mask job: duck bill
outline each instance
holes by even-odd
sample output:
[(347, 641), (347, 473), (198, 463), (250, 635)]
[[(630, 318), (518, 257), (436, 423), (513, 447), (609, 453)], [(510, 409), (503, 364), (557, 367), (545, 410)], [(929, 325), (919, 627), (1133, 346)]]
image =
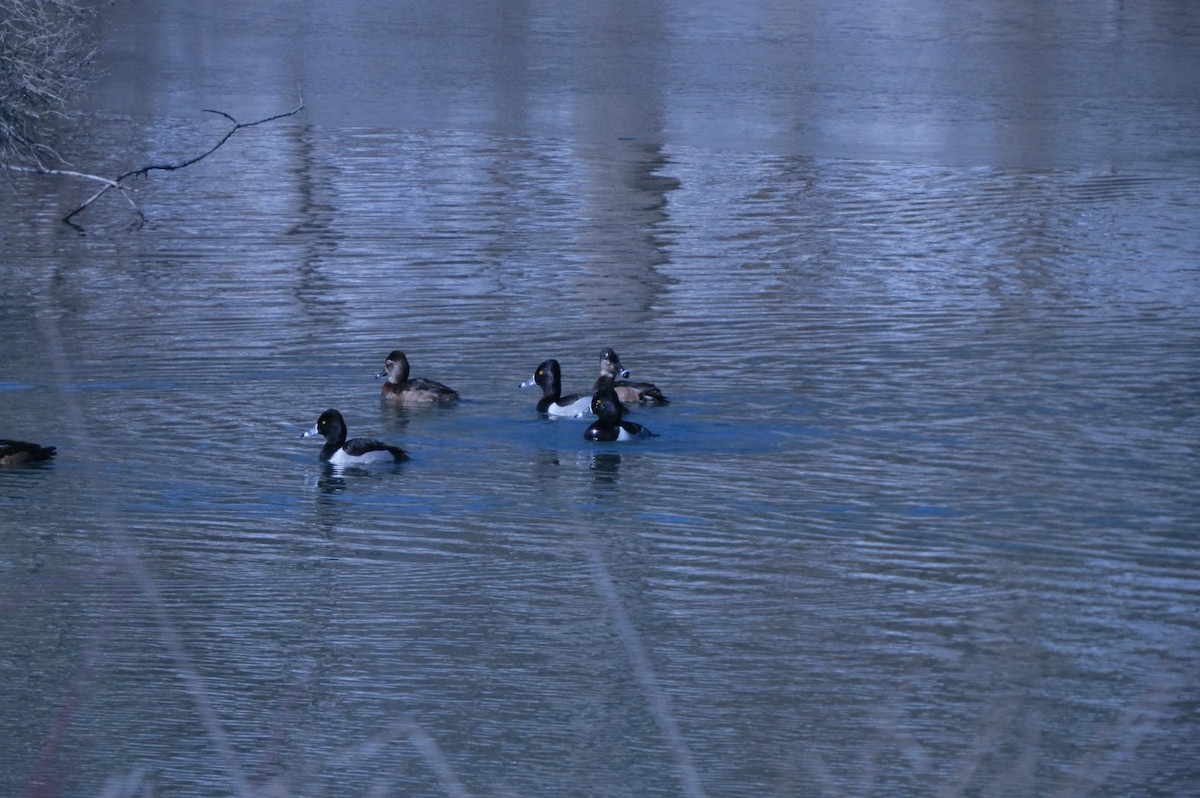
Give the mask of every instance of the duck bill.
[(520, 388), (530, 387), (536, 385), (536, 376), (532, 376), (526, 380), (519, 385)]
[(318, 427), (315, 423), (312, 428), (302, 433), (301, 437), (306, 438), (316, 436), (320, 434), (318, 428)]

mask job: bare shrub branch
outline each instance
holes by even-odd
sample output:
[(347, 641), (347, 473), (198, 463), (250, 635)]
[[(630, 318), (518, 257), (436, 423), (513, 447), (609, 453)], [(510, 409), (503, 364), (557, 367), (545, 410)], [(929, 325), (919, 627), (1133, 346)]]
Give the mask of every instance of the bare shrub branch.
[(68, 116), (69, 104), (93, 76), (92, 66), (99, 52), (93, 24), (96, 11), (66, 0), (0, 0), (0, 165), (29, 164), (42, 166), (47, 159), (58, 159), (53, 143), (56, 124)]

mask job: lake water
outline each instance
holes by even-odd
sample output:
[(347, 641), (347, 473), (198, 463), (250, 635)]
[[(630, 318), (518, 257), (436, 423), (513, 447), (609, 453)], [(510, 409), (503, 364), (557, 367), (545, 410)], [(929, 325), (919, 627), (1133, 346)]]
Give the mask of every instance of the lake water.
[[(0, 794), (35, 796), (1173, 796), (1200, 795), (1200, 9), (1190, 2), (798, 3), (268, 3), (218, 3), (117, 4), (104, 12), (108, 48), (85, 120), (62, 147), (78, 170), (106, 174), (203, 153), (229, 128), (211, 107), (248, 122), (306, 104), (300, 114), (241, 131), (205, 161), (133, 183), (145, 226), (116, 195), (61, 223), (94, 185), (22, 176), (0, 183), (1, 435), (60, 447), (51, 465), (0, 471)], [(629, 413), (658, 437), (625, 446), (584, 442), (584, 422), (542, 419), (521, 383), (545, 357), (560, 359), (568, 391), (590, 387), (605, 345), (673, 400)], [(301, 434), (327, 406), (341, 409), (352, 432), (405, 446), (413, 460), (395, 468), (331, 471)], [(393, 348), (466, 397), (457, 407), (401, 410), (381, 404), (374, 375)]]

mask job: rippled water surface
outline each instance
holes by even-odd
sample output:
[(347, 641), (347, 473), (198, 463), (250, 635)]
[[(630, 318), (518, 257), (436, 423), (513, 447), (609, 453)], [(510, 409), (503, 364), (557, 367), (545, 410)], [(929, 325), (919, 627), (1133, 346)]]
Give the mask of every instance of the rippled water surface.
[[(1195, 149), (1198, 18), (1187, 4), (1077, 6), (1041, 16), (1014, 2), (980, 15), (885, 4), (857, 21), (836, 5), (710, 4), (695, 7), (523, 9), (352, 5), (324, 23), (283, 2), (254, 19), (227, 4), (112, 12), (108, 66), (87, 131), (72, 142), (77, 167), (104, 173), (202, 152), (227, 128), (198, 109), (215, 106), (248, 121), (306, 103), (301, 114), (242, 131), (206, 161), (135, 183), (146, 226), (110, 196), (66, 226), (59, 219), (91, 186), (19, 176), (0, 187), (0, 334), (5, 342), (0, 435), (59, 446), (53, 464), (0, 471), (0, 793), (7, 795), (431, 795), (562, 796), (1027, 795), (1182, 796), (1200, 784), (1197, 448), (1200, 438), (1200, 150)], [(588, 389), (605, 345), (673, 400), (629, 413), (658, 436), (632, 445), (588, 444), (580, 422), (542, 419), (521, 383), (545, 357), (561, 360), (568, 391)], [(397, 467), (331, 471), (301, 434), (327, 406), (340, 408), (352, 431), (405, 446), (413, 460)], [(466, 397), (457, 407), (401, 410), (381, 403), (373, 376), (393, 348)]]

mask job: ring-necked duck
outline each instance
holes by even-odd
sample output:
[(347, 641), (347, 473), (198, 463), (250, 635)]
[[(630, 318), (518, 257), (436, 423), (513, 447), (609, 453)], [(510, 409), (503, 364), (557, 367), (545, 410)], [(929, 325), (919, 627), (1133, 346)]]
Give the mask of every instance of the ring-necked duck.
[(591, 415), (591, 396), (581, 394), (561, 395), (561, 370), (557, 360), (549, 359), (539, 365), (531, 378), (521, 383), (520, 388), (528, 387), (536, 384), (542, 388), (543, 396), (537, 405), (537, 410), (551, 416), (576, 418)]
[(612, 348), (606, 348), (600, 354), (600, 375), (596, 381), (593, 390), (598, 391), (606, 387), (611, 387), (615, 389), (620, 400), (629, 403), (655, 403), (664, 404), (669, 402), (658, 387), (650, 383), (629, 381), (624, 379), (618, 380), (617, 377), (626, 378), (631, 373), (621, 365), (619, 357)]
[(408, 404), (448, 403), (456, 401), (461, 397), (456, 391), (441, 383), (423, 378), (409, 378), (410, 366), (404, 351), (395, 350), (388, 355), (384, 365), (384, 370), (378, 373), (376, 377), (387, 377), (380, 390), (382, 398)]
[(37, 444), (21, 441), (0, 439), (0, 465), (19, 465), (48, 460), (54, 457), (56, 452), (56, 446), (45, 447)]
[(585, 439), (595, 441), (626, 441), (647, 438), (653, 435), (648, 429), (636, 423), (622, 420), (622, 405), (616, 391), (609, 386), (596, 392), (591, 400), (591, 409), (599, 419), (588, 427), (584, 434)]
[(341, 413), (335, 409), (328, 409), (322, 413), (313, 427), (301, 436), (305, 438), (320, 435), (325, 436), (326, 442), (320, 454), (320, 459), (338, 465), (350, 465), (376, 463), (398, 463), (409, 459), (407, 454), (401, 449), (376, 440), (361, 438), (346, 440), (347, 429)]

